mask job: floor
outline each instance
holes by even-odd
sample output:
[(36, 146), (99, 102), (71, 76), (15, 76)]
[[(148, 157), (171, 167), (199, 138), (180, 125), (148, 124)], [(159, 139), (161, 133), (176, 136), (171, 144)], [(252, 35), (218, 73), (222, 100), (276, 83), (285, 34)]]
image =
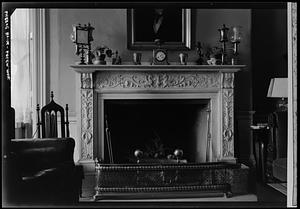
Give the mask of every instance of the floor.
[(218, 197), (201, 197), (185, 198), (151, 199), (106, 199), (95, 202), (91, 196), (87, 196), (80, 199), (79, 205), (87, 207), (91, 206), (95, 206), (124, 207), (156, 207), (215, 207), (219, 206), (238, 207), (279, 207), (286, 207), (286, 195), (280, 192), (268, 185), (260, 183), (256, 183), (256, 187), (252, 193), (244, 195), (238, 195), (228, 198), (222, 196)]
[(258, 202), (264, 205), (268, 205), (269, 204), (275, 206), (282, 207), (286, 207), (287, 200), (287, 196), (267, 184), (257, 183), (256, 186), (257, 195), (258, 199)]

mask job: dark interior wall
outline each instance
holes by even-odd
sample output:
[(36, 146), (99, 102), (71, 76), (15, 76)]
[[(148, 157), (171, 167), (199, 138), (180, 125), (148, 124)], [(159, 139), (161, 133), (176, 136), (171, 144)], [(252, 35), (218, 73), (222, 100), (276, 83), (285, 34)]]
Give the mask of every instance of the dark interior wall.
[[(228, 27), (237, 26), (242, 26), (242, 39), (239, 45), (239, 60), (238, 64), (247, 65), (241, 71), (235, 74), (235, 110), (238, 115), (238, 111), (247, 111), (251, 110), (252, 103), (251, 92), (251, 73), (252, 69), (251, 58), (251, 33), (252, 29), (251, 22), (251, 9), (197, 9), (195, 21), (195, 42), (199, 41), (204, 44), (212, 46), (221, 46), (219, 42), (219, 34), (217, 30), (224, 24)], [(227, 45), (228, 49), (231, 48), (229, 42)], [(197, 59), (196, 58), (195, 54), (193, 59)]]
[(269, 85), (270, 79), (276, 77), (287, 77), (288, 72), (287, 69), (287, 13), (286, 9), (253, 9), (252, 12), (252, 70), (253, 102), (253, 110), (259, 113), (268, 113), (274, 111), (276, 99), (272, 98), (267, 98), (267, 93)]

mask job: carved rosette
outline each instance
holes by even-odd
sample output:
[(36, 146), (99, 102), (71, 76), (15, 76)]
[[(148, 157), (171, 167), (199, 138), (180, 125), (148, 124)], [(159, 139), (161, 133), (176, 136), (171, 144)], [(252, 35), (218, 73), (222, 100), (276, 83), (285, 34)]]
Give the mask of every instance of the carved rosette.
[(81, 88), (84, 89), (91, 89), (93, 88), (93, 84), (92, 73), (81, 73)]
[(204, 73), (178, 72), (159, 73), (155, 72), (121, 72), (123, 73), (115, 72), (102, 72), (97, 74), (95, 88), (99, 90), (104, 89), (137, 89), (135, 88), (144, 89), (153, 89), (160, 88), (158, 89), (177, 88), (216, 88), (220, 87), (220, 81), (218, 73)]
[(232, 88), (233, 90), (234, 86), (234, 73), (223, 73), (222, 76), (222, 88)]
[(233, 158), (234, 156), (234, 123), (233, 119), (234, 109), (234, 89), (233, 91), (234, 83), (234, 74), (232, 73), (223, 73), (222, 76), (222, 113), (223, 111), (222, 120), (222, 138), (223, 136), (222, 145), (222, 157), (225, 158)]
[(93, 159), (93, 101), (92, 74), (90, 73), (82, 73), (81, 78), (81, 131), (81, 149), (82, 156), (80, 157), (84, 160)]

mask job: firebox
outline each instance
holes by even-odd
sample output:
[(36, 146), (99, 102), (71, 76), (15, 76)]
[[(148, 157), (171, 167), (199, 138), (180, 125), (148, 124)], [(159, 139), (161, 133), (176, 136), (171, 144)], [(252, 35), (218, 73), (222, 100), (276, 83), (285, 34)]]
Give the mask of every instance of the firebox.
[(110, 132), (105, 134), (104, 153), (105, 162), (109, 163), (108, 159), (110, 159), (109, 153), (112, 152), (114, 163), (132, 163), (137, 161), (133, 153), (137, 150), (143, 151), (143, 158), (150, 159), (165, 159), (173, 157), (174, 150), (179, 149), (183, 150), (183, 154), (182, 158), (189, 162), (210, 162), (212, 157), (211, 148), (211, 108), (209, 99), (151, 99), (146, 100), (134, 99), (125, 99), (123, 100), (118, 99), (114, 100), (104, 100), (105, 129)]

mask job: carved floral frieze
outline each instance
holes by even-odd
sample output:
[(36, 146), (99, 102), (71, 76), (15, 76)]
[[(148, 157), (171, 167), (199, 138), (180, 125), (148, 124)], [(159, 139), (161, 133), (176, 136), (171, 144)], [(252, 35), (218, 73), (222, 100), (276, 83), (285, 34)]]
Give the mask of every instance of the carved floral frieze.
[(163, 89), (168, 88), (216, 88), (220, 86), (220, 80), (219, 78), (220, 74), (216, 73), (198, 73), (182, 72), (178, 73), (174, 72), (165, 73), (147, 72), (124, 72), (120, 73), (116, 72), (102, 72), (97, 74), (95, 88), (98, 89), (108, 88), (112, 89), (119, 88), (124, 89), (122, 88), (133, 89), (137, 88), (148, 89), (159, 88)]

